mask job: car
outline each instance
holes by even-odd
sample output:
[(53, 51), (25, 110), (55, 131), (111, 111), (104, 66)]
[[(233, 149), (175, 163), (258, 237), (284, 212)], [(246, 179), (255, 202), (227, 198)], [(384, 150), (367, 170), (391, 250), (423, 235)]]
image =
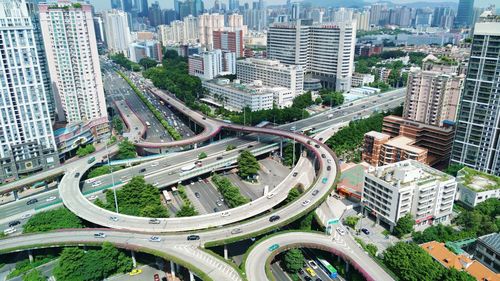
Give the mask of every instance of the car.
[(5, 229), (3, 233), (5, 234), (3, 235), (8, 235), (13, 233), (17, 231), (17, 229), (12, 227), (10, 228)]
[(364, 234), (369, 235), (370, 233), (370, 231), (368, 229), (364, 228), (361, 229), (361, 230)]
[(280, 216), (278, 215), (274, 215), (270, 217), (269, 220), (271, 222), (272, 222), (276, 221), (280, 219)]
[(231, 233), (232, 234), (237, 234), (242, 232), (243, 231), (239, 228), (236, 228), (232, 230)]
[(160, 220), (156, 218), (153, 218), (149, 220), (149, 224), (160, 224), (161, 221)]
[(55, 200), (58, 198), (54, 196), (51, 196), (47, 198), (46, 201), (46, 202), (50, 202)]
[(130, 273), (129, 271), (129, 275), (132, 276), (138, 275), (142, 273), (142, 270), (140, 269), (133, 269)]
[(325, 177), (322, 179), (322, 183), (325, 184), (326, 184), (328, 180), (329, 179)]
[(317, 140), (322, 141), (323, 139), (323, 137), (321, 137)]
[(321, 154), (322, 159), (323, 158), (326, 158), (326, 155), (325, 154)]
[(312, 268), (308, 267), (307, 266), (306, 271), (311, 277), (315, 277), (316, 275), (316, 273)]
[(154, 274), (154, 281), (160, 281), (160, 279), (159, 274)]
[(331, 171), (331, 166), (327, 166), (327, 171)]
[(18, 225), (21, 223), (19, 220), (14, 220), (16, 221), (12, 221), (8, 223), (8, 226), (11, 227)]
[(317, 148), (320, 148), (320, 145), (318, 144), (313, 145)]
[(189, 235), (188, 237), (187, 235), (187, 240), (190, 241), (199, 240), (200, 238), (200, 236), (198, 235)]
[(139, 173), (143, 173), (147, 171), (145, 170), (147, 169), (143, 168), (139, 170)]
[(226, 217), (230, 216), (230, 212), (229, 211), (225, 211), (221, 213), (221, 215), (222, 217)]
[(200, 198), (200, 194), (197, 192), (194, 193), (196, 198)]
[(74, 177), (77, 178), (81, 175), (80, 174), (78, 171), (77, 174), (76, 172)]
[(294, 177), (296, 177), (298, 174), (298, 172), (295, 172), (291, 175)]
[(203, 120), (206, 120), (206, 117), (202, 117)]
[(280, 247), (279, 246), (278, 244), (274, 244), (272, 245), (267, 249), (271, 252), (272, 252)]
[(97, 187), (103, 183), (100, 181), (96, 181), (92, 183), (92, 187)]
[(308, 276), (304, 276), (304, 280), (307, 281), (312, 281), (312, 278)]
[(152, 185), (156, 187), (160, 185), (160, 183), (158, 182), (154, 182)]
[(309, 260), (308, 263), (313, 269), (317, 269), (318, 267), (317, 263), (313, 260)]
[(322, 279), (318, 277), (318, 278), (315, 279), (315, 281), (324, 281)]
[(216, 207), (214, 208), (213, 209), (214, 212), (218, 212), (220, 210)]
[(310, 200), (306, 200), (302, 202), (302, 206), (307, 206), (311, 201)]
[(31, 217), (32, 215), (29, 213), (23, 215), (22, 214), (21, 219), (27, 219)]
[(345, 230), (339, 227), (336, 228), (336, 229), (339, 234), (343, 236), (344, 234), (345, 236)]
[(313, 191), (312, 194), (314, 196), (315, 196), (319, 193), (319, 189), (318, 191), (317, 189)]
[(34, 198), (35, 199), (31, 199), (26, 202), (27, 205), (31, 205), (37, 203), (38, 201), (38, 199)]
[(151, 236), (149, 239), (150, 242), (161, 242), (161, 238), (158, 236)]
[(305, 273), (303, 269), (301, 267), (298, 272), (300, 273), (298, 274), (302, 274), (301, 275)]
[(102, 232), (98, 232), (100, 233), (95, 233), (94, 236), (94, 238), (105, 238), (106, 236), (106, 234)]
[(255, 146), (251, 145), (248, 145), (247, 148), (253, 148)]
[(218, 156), (216, 159), (216, 160), (220, 160), (224, 158), (222, 156)]
[(272, 199), (270, 198), (274, 197), (275, 194), (273, 193), (268, 193), (268, 195), (266, 196), (268, 199)]
[(218, 201), (216, 203), (217, 207), (218, 205), (219, 207), (223, 205), (222, 202)]
[(222, 202), (224, 202), (224, 198), (222, 197), (221, 197), (218, 199)]
[(118, 217), (114, 216), (110, 216), (109, 219), (112, 221), (117, 222), (119, 220)]
[(151, 162), (151, 167), (155, 167), (159, 165), (159, 163), (157, 162), (153, 162), (152, 164)]
[(92, 200), (90, 201), (97, 199), (98, 198), (97, 195), (92, 195), (88, 197), (88, 200)]

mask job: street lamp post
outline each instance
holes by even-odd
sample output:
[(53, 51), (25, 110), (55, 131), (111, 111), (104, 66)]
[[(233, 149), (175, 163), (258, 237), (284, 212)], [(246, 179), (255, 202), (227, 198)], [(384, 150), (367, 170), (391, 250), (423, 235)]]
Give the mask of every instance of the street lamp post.
[(116, 213), (119, 213), (117, 198), (115, 185), (113, 169), (112, 168), (110, 165), (110, 159), (108, 143), (106, 141), (107, 162), (109, 170), (110, 169), (112, 181), (112, 186), (114, 195), (114, 199), (115, 205)]

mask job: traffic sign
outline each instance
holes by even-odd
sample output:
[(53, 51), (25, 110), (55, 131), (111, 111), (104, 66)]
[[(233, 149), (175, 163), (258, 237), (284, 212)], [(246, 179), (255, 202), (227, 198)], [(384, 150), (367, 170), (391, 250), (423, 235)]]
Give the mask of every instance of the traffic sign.
[(327, 224), (330, 225), (338, 224), (339, 220), (340, 219), (331, 219), (327, 221)]

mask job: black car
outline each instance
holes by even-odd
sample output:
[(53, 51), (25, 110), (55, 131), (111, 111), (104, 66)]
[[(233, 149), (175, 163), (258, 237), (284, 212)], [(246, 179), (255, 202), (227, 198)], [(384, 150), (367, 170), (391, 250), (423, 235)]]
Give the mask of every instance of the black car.
[(276, 221), (280, 219), (280, 216), (278, 215), (274, 215), (270, 217), (269, 220), (271, 222), (272, 222)]
[(364, 234), (369, 235), (370, 233), (368, 229), (364, 228), (361, 229), (361, 230)]
[(323, 158), (326, 158), (326, 155), (325, 154), (321, 154), (322, 159)]
[(224, 158), (222, 156), (218, 156), (216, 159), (216, 160), (220, 160)]
[(294, 172), (292, 176), (295, 177), (298, 175), (298, 172)]
[(80, 174), (78, 171), (77, 174), (76, 172), (74, 177), (77, 178), (81, 175)]
[(200, 236), (196, 235), (189, 235), (187, 238), (187, 240), (191, 241), (195, 240), (199, 240), (200, 238)]
[(313, 191), (312, 194), (314, 196), (315, 196), (319, 193), (319, 189), (318, 191), (317, 189)]
[(316, 149), (317, 148), (320, 148), (320, 145), (319, 144), (315, 144)]
[(312, 281), (312, 278), (308, 276), (304, 276), (304, 280), (307, 281)]
[(38, 199), (32, 199), (28, 200), (26, 204), (29, 205), (30, 205), (34, 204), (38, 202)]
[(301, 267), (298, 272), (300, 273), (298, 274), (304, 274), (304, 271)]
[(248, 145), (247, 148), (251, 148), (255, 146), (252, 145)]
[(327, 166), (327, 171), (331, 171), (331, 166)]
[(15, 220), (17, 221), (12, 221), (8, 223), (8, 226), (11, 227), (18, 225), (21, 223), (19, 220)]
[(149, 224), (160, 224), (160, 220), (155, 218), (149, 220)]
[(147, 169), (143, 168), (139, 170), (140, 173), (144, 173), (146, 170)]
[(200, 198), (200, 194), (197, 192), (195, 192), (195, 196), (196, 198)]
[(314, 281), (324, 281), (320, 278), (316, 278), (316, 280)]

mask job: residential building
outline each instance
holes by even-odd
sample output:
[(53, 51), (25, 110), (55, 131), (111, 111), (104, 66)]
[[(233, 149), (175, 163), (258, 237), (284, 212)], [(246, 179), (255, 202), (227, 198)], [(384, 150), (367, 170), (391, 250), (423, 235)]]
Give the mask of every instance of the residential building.
[(267, 13), (266, 6), (264, 0), (259, 0), (252, 3), (252, 7), (245, 8), (242, 12), (243, 18), (243, 22), (250, 30), (259, 31), (263, 31), (268, 26), (267, 19)]
[(491, 174), (500, 175), (500, 132), (500, 98), (500, 65), (498, 61), (500, 50), (497, 46), (500, 42), (500, 21), (497, 16), (491, 16), (487, 18), (482, 18), (483, 22), (477, 23), (475, 26), (468, 68), (458, 112), (456, 134), (451, 157), (452, 163), (462, 164), (477, 170)]
[(214, 31), (216, 31), (224, 29), (224, 15), (216, 13), (212, 14), (205, 13), (198, 17), (198, 25), (199, 43), (205, 46), (209, 50), (213, 50), (213, 37)]
[(458, 255), (449, 250), (444, 243), (433, 241), (431, 241), (420, 245), (420, 247), (426, 251), (435, 261), (439, 263), (443, 266), (449, 269), (453, 268), (460, 271), (464, 271), (468, 273), (476, 279), (483, 281), (500, 281), (500, 277), (499, 274), (496, 274), (478, 261), (474, 260), (463, 254)]
[[(56, 3), (44, 4), (39, 4), (41, 27), (51, 79), (56, 91), (56, 98), (59, 102), (64, 115), (58, 120), (64, 120), (69, 123), (74, 123), (103, 118), (107, 119), (107, 111), (104, 94), (103, 85), (92, 14), (92, 6), (84, 3), (73, 3), (69, 1), (60, 0)], [(101, 132), (105, 134), (110, 132)]]
[(51, 125), (51, 118), (42, 69), (39, 53), (37, 49), (37, 38), (31, 16), (24, 0), (0, 0), (0, 32), (2, 40), (0, 40), (0, 52), (3, 58), (0, 64), (0, 110), (1, 114), (0, 123), (0, 182), (11, 181), (23, 175), (51, 168), (59, 164), (56, 146)]
[(477, 171), (467, 167), (463, 167), (457, 174), (458, 189), (457, 190), (456, 200), (461, 202), (470, 207), (474, 207), (478, 204), (490, 198), (500, 198), (500, 177)]
[(213, 48), (228, 51), (235, 53), (237, 58), (244, 57), (243, 30), (228, 31), (222, 30), (218, 30), (213, 32)]
[(491, 270), (496, 273), (496, 279), (480, 279), (483, 280), (493, 280), (500, 281), (500, 233), (492, 233), (479, 237), (477, 240), (474, 252), (474, 257)]
[(399, 136), (392, 138), (390, 135), (374, 131), (370, 131), (364, 135), (363, 149), (362, 156), (362, 160), (373, 166), (381, 166), (406, 160), (411, 159), (427, 164), (427, 156), (428, 152), (427, 149), (422, 148), (415, 145), (415, 139), (404, 136)]
[(458, 6), (457, 14), (455, 18), (454, 25), (457, 27), (470, 27), (473, 23), (474, 4), (474, 0), (460, 0)]
[(234, 31), (241, 30), (243, 34), (242, 34), (244, 39), (245, 38), (247, 34), (248, 30), (247, 26), (243, 24), (243, 16), (235, 13), (227, 16), (227, 27), (224, 29), (230, 31)]
[(129, 59), (134, 62), (138, 63), (141, 59), (146, 58), (150, 58), (155, 60), (161, 63), (162, 57), (163, 59), (162, 47), (159, 41), (153, 40), (148, 40), (146, 41), (142, 41), (131, 43), (129, 46)]
[(106, 45), (110, 53), (121, 53), (127, 56), (128, 52), (128, 47), (131, 42), (128, 19), (128, 14), (120, 10), (111, 10), (107, 11), (104, 11), (102, 15), (103, 19), (104, 26), (105, 40)]
[(445, 121), (455, 121), (461, 91), (463, 90), (464, 75), (459, 75), (455, 72), (451, 72), (443, 71), (443, 68), (426, 70), (418, 68), (412, 68), (408, 73), (408, 80), (403, 116), (406, 119), (420, 122), (426, 124), (437, 126), (443, 126)]
[(446, 126), (442, 127), (424, 124), (416, 121), (408, 120), (398, 116), (391, 115), (384, 117), (383, 123), (382, 132), (391, 136), (392, 137), (405, 136), (415, 140), (414, 145), (425, 149), (428, 151), (427, 158), (427, 163), (432, 166), (440, 164), (446, 164), (449, 162), (455, 129), (451, 123)]
[(219, 50), (221, 49), (216, 49), (216, 50), (204, 52), (200, 54), (196, 54), (188, 58), (189, 74), (197, 76), (205, 80), (210, 80), (216, 77), (221, 74), (236, 74), (236, 57), (235, 53)]
[(352, 82), (351, 80), (352, 87), (361, 87), (369, 84), (375, 81), (375, 76), (371, 74), (366, 74), (354, 72), (352, 76)]
[(357, 25), (356, 23), (357, 29), (357, 30), (366, 31), (370, 30), (370, 11), (361, 11), (363, 12), (354, 13), (353, 17), (356, 19)]
[(292, 90), (294, 97), (303, 94), (304, 76), (304, 70), (302, 66), (292, 65), (285, 65), (276, 60), (261, 59), (253, 58), (248, 58), (244, 60), (238, 60), (236, 64), (237, 76), (243, 83), (251, 83), (256, 80), (262, 81), (264, 85), (274, 87), (285, 87)]
[(191, 16), (187, 16), (181, 21), (173, 21), (168, 25), (162, 25), (158, 26), (158, 31), (159, 39), (164, 47), (172, 44), (192, 44), (197, 43), (199, 38), (198, 27), (198, 18)]
[(277, 23), (269, 27), (267, 42), (267, 58), (278, 60), (285, 64), (292, 64), (304, 67), (308, 77), (321, 80), (323, 86), (327, 88), (332, 88), (338, 91), (348, 91), (351, 86), (351, 77), (353, 70), (353, 65), (356, 30), (356, 22), (352, 21), (311, 25), (310, 22), (299, 20), (300, 21), (289, 23)]
[(380, 68), (376, 68), (376, 70), (378, 74), (379, 79), (384, 82), (388, 82), (387, 81), (392, 70), (392, 69), (384, 67), (378, 67)]
[(94, 23), (94, 27), (96, 36), (96, 40), (98, 44), (103, 44), (105, 41), (104, 29), (104, 25), (102, 17), (102, 15), (96, 13), (93, 19)]
[(217, 80), (203, 81), (203, 86), (208, 90), (208, 95), (211, 99), (213, 103), (217, 103), (229, 110), (236, 111), (241, 111), (247, 107), (254, 111), (269, 109), (272, 109), (274, 104), (281, 107), (285, 106), (285, 104), (278, 104), (280, 101), (291, 105), (291, 101), (293, 100), (292, 93), (289, 89), (281, 87), (275, 88), (264, 87), (260, 81), (256, 81), (251, 84), (240, 84), (238, 80), (232, 83), (227, 79), (215, 79)]
[(355, 47), (355, 53), (360, 56), (367, 57), (369, 57), (373, 55), (377, 55), (383, 52), (383, 45), (381, 44), (376, 44), (366, 43), (364, 44), (357, 44)]
[(383, 166), (369, 168), (365, 175), (365, 181), (362, 194), (362, 213), (376, 216), (377, 223), (381, 222), (388, 225), (391, 231), (392, 231), (398, 220), (408, 214), (416, 221), (415, 228), (422, 229), (430, 225), (440, 223), (445, 223), (449, 221), (452, 211), (456, 189), (456, 182), (453, 177), (412, 159)]
[(379, 25), (380, 23), (383, 19), (383, 11), (387, 10), (387, 4), (383, 3), (375, 3), (371, 5), (370, 10), (370, 22), (368, 23), (375, 25)]

